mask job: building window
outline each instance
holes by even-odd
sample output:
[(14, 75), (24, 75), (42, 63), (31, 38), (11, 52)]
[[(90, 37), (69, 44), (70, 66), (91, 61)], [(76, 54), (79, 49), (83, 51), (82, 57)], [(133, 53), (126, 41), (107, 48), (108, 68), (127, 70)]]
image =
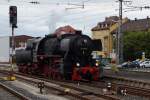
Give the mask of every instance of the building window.
[(104, 37), (104, 51), (107, 51), (108, 49), (108, 37)]
[(105, 25), (106, 29), (108, 26), (107, 22)]
[(19, 42), (19, 47), (25, 47), (25, 42)]

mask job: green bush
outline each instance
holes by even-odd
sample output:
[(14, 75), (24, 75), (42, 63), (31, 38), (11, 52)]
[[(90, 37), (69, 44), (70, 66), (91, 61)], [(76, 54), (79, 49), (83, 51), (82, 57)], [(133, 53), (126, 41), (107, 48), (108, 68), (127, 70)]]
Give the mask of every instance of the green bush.
[(124, 41), (124, 58), (126, 61), (129, 60), (134, 60), (140, 58), (141, 58), (142, 54), (142, 52), (145, 52), (146, 56), (146, 58), (150, 58), (150, 32), (125, 32), (124, 35), (124, 39), (123, 37)]

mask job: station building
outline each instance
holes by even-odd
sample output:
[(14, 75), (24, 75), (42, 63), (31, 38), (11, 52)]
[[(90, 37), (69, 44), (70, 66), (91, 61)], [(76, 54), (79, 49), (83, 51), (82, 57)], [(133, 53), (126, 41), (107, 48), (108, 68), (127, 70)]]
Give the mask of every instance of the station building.
[[(116, 32), (117, 27), (118, 29), (118, 24), (119, 18), (116, 16), (110, 16), (112, 17), (107, 17), (106, 16), (105, 21), (101, 22), (99, 22), (96, 26), (91, 29), (92, 31), (92, 38), (95, 39), (101, 39), (102, 45), (102, 51), (97, 53), (99, 54), (97, 55), (101, 55), (106, 58), (112, 58), (112, 56), (116, 56), (114, 54), (114, 47), (115, 49), (114, 44), (115, 41), (114, 40), (114, 35)], [(128, 20), (126, 17), (124, 20), (123, 18), (123, 23), (127, 22)]]
[[(103, 22), (99, 22), (96, 26), (91, 29), (92, 33), (92, 38), (95, 39), (101, 39), (102, 45), (102, 51), (101, 51), (97, 54), (104, 56), (102, 57), (110, 58), (114, 58), (114, 59), (116, 58), (115, 51), (115, 40), (116, 34), (118, 31), (118, 24), (119, 18), (116, 16), (109, 16), (111, 17), (106, 17), (104, 21)], [(144, 19), (139, 19), (135, 18), (135, 20), (131, 20), (127, 18), (123, 18), (122, 25), (122, 32), (130, 32), (135, 31), (133, 32), (140, 31), (150, 31), (150, 18), (148, 17)]]
[[(26, 47), (27, 41), (28, 39), (32, 39), (33, 37), (32, 36), (24, 35), (17, 35), (19, 36), (14, 36), (14, 39), (15, 49), (24, 49)], [(10, 35), (10, 48), (12, 48), (12, 37)]]
[[(11, 42), (12, 38), (11, 36), (1, 36), (0, 39), (0, 48), (1, 46), (0, 53), (0, 64), (6, 64), (10, 62), (10, 56), (12, 53), (12, 40)], [(14, 36), (15, 48), (16, 49), (24, 49), (26, 46), (28, 38), (29, 39), (34, 38), (32, 36), (22, 35), (17, 35), (19, 36)], [(14, 54), (16, 53), (14, 52), (13, 52)]]

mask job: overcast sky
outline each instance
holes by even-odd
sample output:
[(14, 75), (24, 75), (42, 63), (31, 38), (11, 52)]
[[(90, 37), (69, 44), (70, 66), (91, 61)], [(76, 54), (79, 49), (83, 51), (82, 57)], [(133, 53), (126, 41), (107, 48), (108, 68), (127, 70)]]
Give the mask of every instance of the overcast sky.
[[(70, 25), (77, 29), (79, 29), (83, 30), (83, 33), (90, 35), (92, 31), (90, 31), (92, 27), (96, 26), (97, 23), (102, 21), (106, 18), (104, 17), (113, 16), (117, 16), (118, 14), (118, 2), (115, 1), (117, 0), (0, 0), (0, 36), (6, 36), (11, 35), (11, 29), (9, 26), (9, 16), (8, 14), (10, 5), (17, 6), (18, 10), (18, 27), (15, 31), (15, 35), (20, 35), (22, 34), (36, 36), (43, 36), (52, 32), (57, 28), (61, 26), (68, 25)], [(138, 18), (138, 19), (145, 18), (150, 15), (150, 9), (148, 10), (144, 10), (144, 8), (141, 12), (139, 9), (133, 9), (137, 11), (131, 11), (125, 12), (123, 13), (123, 17), (127, 17), (131, 19)], [(133, 1), (131, 5), (129, 4), (124, 4), (124, 11), (126, 11), (127, 6), (150, 6), (150, 1), (148, 0), (130, 0)], [(77, 8), (78, 6), (68, 5), (68, 3), (70, 3), (82, 5), (83, 1), (88, 1), (84, 3), (85, 5), (84, 9), (80, 8)], [(34, 5), (35, 4), (30, 4), (31, 1), (36, 1), (40, 2), (40, 4)], [(69, 8), (75, 8), (77, 9), (67, 9)]]

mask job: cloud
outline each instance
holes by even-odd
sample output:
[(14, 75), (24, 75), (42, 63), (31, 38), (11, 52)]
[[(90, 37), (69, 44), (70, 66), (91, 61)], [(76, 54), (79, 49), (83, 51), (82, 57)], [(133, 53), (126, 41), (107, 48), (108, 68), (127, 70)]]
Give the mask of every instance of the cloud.
[[(30, 4), (28, 0), (10, 0), (9, 4), (6, 0), (0, 0), (0, 31), (0, 35), (11, 35), (11, 29), (9, 26), (9, 17), (8, 13), (9, 9), (9, 5), (16, 5), (18, 8), (18, 27), (15, 31), (15, 34), (18, 35), (23, 34), (35, 36), (43, 36), (52, 32), (57, 28), (64, 25), (68, 25), (68, 24), (73, 26), (77, 29), (82, 29), (86, 34), (90, 35), (91, 33), (91, 28), (97, 25), (97, 23), (102, 21), (104, 20), (106, 16), (118, 15), (118, 7), (118, 3), (115, 2), (115, 0), (90, 0), (87, 2), (85, 2), (85, 8), (83, 9), (79, 8), (77, 9), (73, 9), (65, 10), (65, 8), (72, 8), (77, 7), (72, 5), (67, 5), (68, 3), (81, 4), (84, 0), (36, 0), (40, 2), (40, 3), (41, 4), (37, 5)], [(134, 17), (141, 18), (145, 18), (150, 15), (148, 10), (143, 10), (142, 12), (140, 11), (135, 11), (124, 13), (123, 12), (123, 17), (128, 17), (132, 19), (136, 18)], [(134, 0), (132, 4), (133, 6), (137, 6), (146, 4), (150, 3), (150, 1), (142, 0), (143, 1), (135, 0)], [(123, 8), (127, 7), (125, 4)]]

